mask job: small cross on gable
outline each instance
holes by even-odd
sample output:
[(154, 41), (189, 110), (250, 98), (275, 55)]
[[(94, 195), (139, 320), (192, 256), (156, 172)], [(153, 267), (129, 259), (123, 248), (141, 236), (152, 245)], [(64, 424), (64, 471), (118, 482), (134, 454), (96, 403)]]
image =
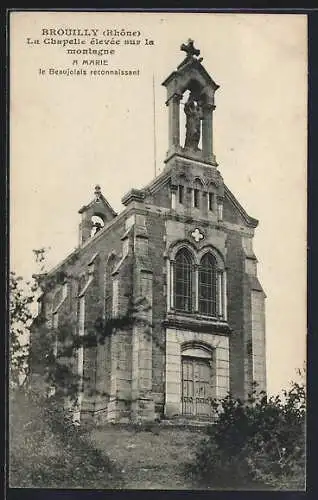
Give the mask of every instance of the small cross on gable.
[(194, 41), (190, 39), (188, 39), (188, 43), (186, 44), (183, 43), (180, 47), (180, 50), (185, 52), (186, 54), (186, 58), (179, 64), (178, 68), (182, 67), (183, 66), (188, 63), (195, 61), (201, 63), (203, 59), (202, 57), (199, 57), (200, 53), (200, 50), (194, 47)]
[(197, 227), (191, 234), (191, 235), (194, 239), (196, 243), (200, 242), (204, 237), (204, 234), (202, 233), (201, 232)]

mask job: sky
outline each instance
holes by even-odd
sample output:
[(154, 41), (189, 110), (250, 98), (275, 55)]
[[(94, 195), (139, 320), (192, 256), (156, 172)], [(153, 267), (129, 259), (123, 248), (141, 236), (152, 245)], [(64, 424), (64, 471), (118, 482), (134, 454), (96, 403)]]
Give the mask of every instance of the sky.
[[(273, 394), (286, 387), (304, 363), (306, 348), (306, 246), (307, 126), (307, 29), (305, 15), (243, 14), (18, 12), (11, 13), (10, 52), (10, 229), (11, 269), (28, 279), (36, 270), (32, 249), (51, 247), (47, 254), (47, 268), (54, 266), (78, 245), (79, 208), (91, 201), (95, 185), (100, 184), (103, 193), (117, 212), (122, 210), (121, 198), (132, 187), (141, 188), (163, 169), (168, 143), (168, 119), (165, 89), (161, 84), (185, 57), (179, 46), (191, 37), (201, 52), (202, 64), (220, 87), (215, 95), (214, 130), (214, 152), (224, 181), (249, 214), (260, 221), (254, 237), (254, 250), (258, 259), (258, 274), (266, 294), (266, 314), (268, 391)], [(67, 54), (67, 48), (113, 49), (116, 53), (101, 56), (109, 65), (91, 66), (86, 71), (104, 69), (139, 70), (139, 76), (63, 75), (50, 74), (50, 70), (83, 69), (82, 59), (89, 56)], [(62, 33), (66, 28), (98, 31), (97, 36), (67, 36)], [(72, 39), (86, 40), (86, 44), (64, 46), (53, 42)], [(117, 36), (116, 32), (141, 32), (134, 36)], [(52, 30), (60, 34), (42, 37), (43, 30)], [(123, 45), (126, 39), (134, 39), (141, 44)], [(89, 45), (93, 38), (103, 43)], [(102, 34), (111, 29), (114, 36)], [(119, 40), (120, 44), (104, 43)]]

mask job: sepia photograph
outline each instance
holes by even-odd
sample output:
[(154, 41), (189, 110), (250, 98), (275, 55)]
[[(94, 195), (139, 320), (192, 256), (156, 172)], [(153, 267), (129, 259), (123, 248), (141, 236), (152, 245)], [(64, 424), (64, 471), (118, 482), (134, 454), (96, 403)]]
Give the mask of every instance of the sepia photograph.
[(303, 14), (71, 11), (11, 11), (9, 16), (10, 230), (8, 481), (9, 488), (33, 488), (111, 490), (238, 490), (305, 491), (306, 483), (307, 184), (307, 16)]

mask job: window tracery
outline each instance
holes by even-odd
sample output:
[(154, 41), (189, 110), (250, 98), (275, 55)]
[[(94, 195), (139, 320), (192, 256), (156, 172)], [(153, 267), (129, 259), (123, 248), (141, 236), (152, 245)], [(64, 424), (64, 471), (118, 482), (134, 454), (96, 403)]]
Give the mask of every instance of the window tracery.
[(195, 249), (193, 245), (179, 243), (170, 253), (170, 257), (167, 262), (168, 284), (168, 310), (184, 313), (191, 313), (206, 317), (215, 318), (222, 320), (227, 320), (226, 273), (223, 258), (211, 247), (207, 246), (199, 251)]

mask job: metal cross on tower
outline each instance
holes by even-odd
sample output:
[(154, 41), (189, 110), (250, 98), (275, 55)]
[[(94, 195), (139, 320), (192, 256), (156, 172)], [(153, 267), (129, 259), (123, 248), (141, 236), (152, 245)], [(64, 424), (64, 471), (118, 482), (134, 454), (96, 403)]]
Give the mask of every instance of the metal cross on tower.
[(200, 50), (195, 48), (194, 46), (194, 42), (192, 39), (188, 39), (188, 41), (187, 45), (183, 43), (180, 48), (182, 51), (186, 52), (188, 57), (199, 56), (200, 54)]

